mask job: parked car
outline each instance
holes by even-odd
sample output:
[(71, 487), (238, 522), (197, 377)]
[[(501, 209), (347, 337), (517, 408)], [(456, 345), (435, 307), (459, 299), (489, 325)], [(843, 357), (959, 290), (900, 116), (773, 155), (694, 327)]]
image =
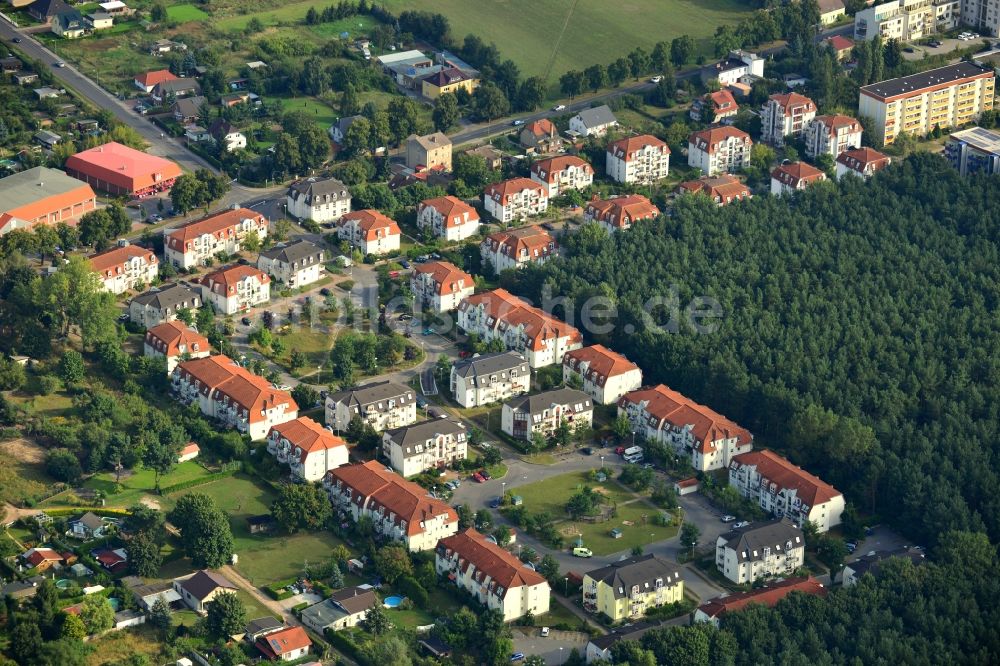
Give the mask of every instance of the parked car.
[(466, 351), (460, 351), (459, 354), (459, 358), (462, 359), (469, 358), (467, 357), (471, 356), (470, 352)]
[(329, 288), (324, 287), (320, 290), (319, 294), (325, 297), (328, 296), (332, 293), (331, 292)]
[(423, 330), (422, 335), (427, 336), (434, 334), (434, 330), (431, 327), (427, 327)]
[(21, 43), (22, 41), (23, 40), (19, 37), (15, 37), (13, 40), (13, 43)]
[(398, 278), (400, 275), (399, 271), (390, 271), (389, 273), (389, 277), (392, 278)]
[(501, 503), (501, 499), (500, 497), (496, 497), (490, 501), (489, 507), (493, 509), (497, 509), (500, 507)]
[(422, 409), (428, 407), (428, 402), (425, 398), (421, 396), (417, 396), (416, 401), (417, 406)]
[(592, 455), (593, 451), (594, 450), (590, 447), (584, 447), (579, 450), (582, 455), (588, 455), (586, 456)]
[(130, 315), (127, 313), (123, 313), (118, 317), (118, 321), (123, 321), (121, 322), (127, 321), (130, 319)]
[(525, 659), (525, 655), (521, 652), (517, 652), (512, 655), (510, 661), (513, 662), (517, 662), (521, 661)]
[(241, 323), (246, 326), (247, 326), (251, 325), (251, 321), (249, 317), (244, 317), (241, 319)]
[(402, 260), (398, 262), (402, 267), (404, 269), (410, 269), (411, 265), (409, 261), (405, 260)]
[(663, 79), (663, 76), (658, 75), (653, 77), (650, 80), (650, 82), (659, 84)]
[(735, 529), (747, 527), (750, 525), (750, 521), (739, 521), (734, 524), (733, 527)]
[(491, 477), (489, 473), (484, 469), (482, 469), (477, 472), (485, 479), (490, 481)]
[(729, 515), (728, 514), (721, 517), (721, 521), (725, 523), (727, 523), (732, 522), (736, 520), (735, 516)]
[(566, 107), (564, 104), (560, 104), (555, 106), (552, 110), (558, 112), (558, 111), (562, 111), (566, 109)]
[(593, 556), (593, 552), (589, 548), (583, 547), (574, 547), (572, 552), (573, 556), (578, 557), (585, 558), (589, 558)]
[(541, 631), (540, 633), (541, 637), (548, 637), (550, 633), (550, 628), (546, 626), (547, 627), (542, 627)]
[(424, 263), (428, 261), (430, 256), (426, 255), (420, 255), (413, 260), (417, 263)]
[(485, 483), (486, 479), (481, 476), (478, 472), (474, 472), (472, 476), (472, 479), (479, 483)]
[(847, 550), (849, 554), (853, 554), (857, 548), (857, 543), (851, 542), (845, 544)]
[(521, 119), (517, 119), (512, 122), (512, 126), (520, 126), (525, 124), (525, 121)]

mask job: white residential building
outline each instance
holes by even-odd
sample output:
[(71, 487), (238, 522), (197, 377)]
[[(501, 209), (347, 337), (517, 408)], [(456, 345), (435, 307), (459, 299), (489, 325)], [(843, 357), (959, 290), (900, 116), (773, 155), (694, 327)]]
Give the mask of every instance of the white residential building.
[(288, 464), (293, 478), (309, 482), (321, 481), (328, 471), (348, 463), (349, 453), (346, 441), (331, 432), (315, 421), (307, 417), (299, 417), (293, 420), (273, 426), (267, 434), (267, 450), (279, 463)]
[(440, 540), (435, 551), (435, 566), (437, 573), (471, 595), (475, 600), (489, 609), (498, 611), (506, 622), (513, 621), (529, 613), (536, 617), (549, 611), (550, 605), (550, 587), (546, 579), (533, 569), (528, 568), (515, 556), (472, 528)]
[(593, 403), (590, 396), (578, 390), (567, 388), (560, 388), (532, 395), (516, 398), (503, 405), (501, 419), (501, 430), (506, 434), (517, 439), (530, 441), (535, 432), (549, 438), (564, 422), (573, 431), (579, 428), (590, 428), (593, 423)]
[(816, 116), (807, 126), (803, 137), (805, 144), (807, 157), (815, 158), (822, 154), (828, 154), (835, 159), (842, 153), (848, 150), (860, 147), (863, 129), (859, 121), (849, 116), (836, 114)]
[(562, 155), (536, 161), (531, 165), (530, 174), (531, 179), (547, 188), (547, 196), (551, 198), (564, 194), (569, 190), (581, 190), (593, 184), (594, 170), (589, 163), (579, 157), (571, 155)]
[(688, 140), (688, 165), (702, 170), (705, 175), (710, 176), (739, 170), (749, 166), (753, 142), (748, 134), (734, 127), (722, 126), (692, 133)]
[(716, 568), (728, 579), (737, 584), (752, 583), (760, 579), (787, 576), (804, 565), (805, 540), (801, 530), (786, 519), (779, 519), (728, 532), (718, 537), (716, 543)]
[(179, 321), (171, 321), (153, 327), (147, 330), (144, 341), (144, 355), (148, 357), (165, 357), (167, 364), (167, 374), (171, 373), (180, 360), (203, 358), (210, 355), (211, 349), (209, 342), (206, 337)]
[(540, 226), (526, 226), (504, 231), (500, 231), (489, 234), (480, 245), (480, 251), (483, 262), (489, 261), (494, 270), (498, 274), (505, 270), (520, 268), (532, 262), (541, 264), (557, 254), (557, 242), (551, 234)]
[(716, 64), (709, 78), (717, 79), (721, 88), (726, 88), (736, 83), (748, 83), (764, 76), (764, 59), (753, 53), (740, 50), (734, 50), (729, 53), (727, 58)]
[(528, 178), (514, 178), (489, 185), (484, 192), (484, 206), (487, 213), (497, 220), (505, 224), (543, 213), (547, 210), (549, 201), (546, 187)]
[(815, 103), (809, 98), (795, 92), (771, 95), (767, 103), (761, 108), (761, 139), (766, 143), (770, 143), (776, 146), (783, 146), (787, 137), (797, 138), (802, 136), (809, 122), (815, 118), (817, 110)]
[(838, 180), (848, 173), (866, 179), (870, 177), (876, 172), (887, 167), (891, 164), (891, 158), (884, 154), (871, 148), (866, 147), (858, 149), (846, 151), (837, 157), (836, 164), (836, 175)]
[(770, 191), (772, 195), (780, 195), (793, 193), (804, 189), (815, 182), (826, 180), (826, 174), (820, 170), (804, 162), (794, 162), (780, 165), (771, 172)]
[(478, 232), (480, 225), (480, 217), (477, 211), (471, 206), (454, 196), (445, 196), (422, 201), (417, 208), (417, 226), (421, 229), (430, 229), (435, 236), (449, 242), (457, 242), (473, 236)]
[(280, 244), (260, 252), (257, 263), (258, 268), (289, 288), (301, 287), (318, 281), (324, 275), (324, 250), (310, 241), (298, 239), (288, 244)]
[(938, 32), (944, 32), (957, 27), (964, 14), (970, 25), (976, 16), (970, 12), (964, 12), (962, 5), (982, 5), (985, 10), (986, 1), (952, 0), (894, 0), (865, 8), (857, 12), (854, 17), (854, 40), (872, 40), (879, 35), (884, 42), (894, 38), (907, 43)]
[(468, 450), (466, 430), (462, 423), (448, 418), (434, 418), (395, 429), (384, 431), (382, 439), (382, 456), (396, 472), (405, 477), (410, 477), (428, 470), (443, 469), (456, 462), (467, 459)]
[(144, 289), (159, 276), (159, 265), (157, 256), (151, 251), (121, 240), (118, 246), (89, 257), (91, 269), (97, 273), (105, 290), (116, 295), (141, 287)]
[(656, 219), (662, 212), (646, 197), (639, 194), (629, 194), (631, 195), (614, 196), (608, 199), (602, 200), (596, 197), (587, 203), (584, 214), (584, 220), (597, 222), (609, 233), (631, 229), (636, 222), (644, 220)]
[(563, 357), (563, 380), (569, 382), (571, 377), (577, 377), (581, 380), (583, 391), (592, 397), (598, 404), (616, 404), (619, 399), (628, 392), (638, 389), (642, 384), (642, 371), (637, 365), (623, 356), (600, 345), (594, 345), (567, 352)]
[(531, 376), (530, 367), (522, 354), (515, 352), (502, 352), (490, 354), (479, 355), (456, 362), (451, 368), (450, 386), (453, 397), (462, 406), (468, 408), (492, 404), (529, 392), (531, 387)]
[(200, 281), (203, 301), (212, 306), (221, 314), (230, 315), (246, 311), (258, 305), (266, 303), (270, 300), (271, 278), (259, 269), (246, 265), (238, 264), (219, 269), (202, 277)]
[(612, 179), (620, 183), (650, 184), (665, 178), (669, 175), (670, 150), (665, 142), (648, 134), (618, 140), (608, 145), (606, 155), (606, 173)]
[(338, 237), (346, 241), (366, 255), (379, 255), (398, 251), (400, 247), (401, 232), (397, 223), (373, 208), (346, 213), (337, 220)]
[(611, 129), (618, 126), (618, 121), (607, 104), (596, 107), (582, 110), (569, 120), (569, 130), (585, 137), (590, 136), (603, 136)]
[(334, 222), (351, 210), (351, 194), (347, 187), (339, 180), (332, 178), (320, 178), (312, 177), (294, 182), (290, 185), (286, 194), (287, 212), (298, 219), (306, 219), (321, 223)]
[(1000, 173), (1000, 132), (979, 127), (974, 127), (969, 129), (953, 132), (948, 138), (945, 145), (943, 155), (956, 170), (963, 176), (974, 174), (985, 174), (992, 175)]
[(416, 422), (416, 398), (412, 388), (390, 381), (379, 381), (334, 393), (328, 395), (325, 404), (325, 420), (327, 425), (336, 429), (337, 433), (346, 431), (352, 419), (356, 417), (369, 424), (377, 431), (401, 427)]
[(237, 208), (223, 211), (165, 232), (164, 241), (164, 259), (178, 268), (193, 268), (203, 264), (220, 252), (231, 255), (242, 251), (242, 242), (249, 232), (255, 232), (259, 240), (263, 240), (268, 234), (268, 221), (260, 214), (245, 208)]
[(410, 277), (410, 287), (417, 307), (425, 307), (438, 313), (454, 310), (458, 307), (460, 302), (474, 293), (475, 285), (473, 277), (451, 263), (442, 261), (434, 261), (415, 265)]
[(162, 285), (158, 288), (153, 288), (134, 297), (129, 303), (129, 317), (133, 323), (146, 328), (151, 328), (159, 324), (175, 320), (179, 310), (186, 309), (193, 311), (201, 307), (203, 303), (199, 289), (195, 289), (186, 284), (171, 283)]

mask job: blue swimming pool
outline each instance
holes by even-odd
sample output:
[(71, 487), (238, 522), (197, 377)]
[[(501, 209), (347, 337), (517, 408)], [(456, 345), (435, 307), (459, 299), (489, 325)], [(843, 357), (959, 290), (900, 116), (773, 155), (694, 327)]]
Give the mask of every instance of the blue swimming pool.
[(403, 603), (404, 597), (393, 595), (395, 596), (390, 596), (384, 599), (383, 606), (387, 608), (397, 608)]
[(55, 582), (55, 585), (58, 589), (63, 590), (68, 589), (73, 582), (69, 579), (60, 579)]
[(121, 603), (119, 599), (112, 597), (108, 598), (109, 603), (115, 612), (120, 610)]

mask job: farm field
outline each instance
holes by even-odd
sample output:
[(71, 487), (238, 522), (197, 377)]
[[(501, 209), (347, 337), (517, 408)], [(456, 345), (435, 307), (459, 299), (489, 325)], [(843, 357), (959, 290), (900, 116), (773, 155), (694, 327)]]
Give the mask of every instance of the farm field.
[(209, 18), (208, 14), (193, 4), (181, 4), (171, 6), (167, 8), (167, 15), (169, 20), (179, 23), (184, 23), (203, 20)]

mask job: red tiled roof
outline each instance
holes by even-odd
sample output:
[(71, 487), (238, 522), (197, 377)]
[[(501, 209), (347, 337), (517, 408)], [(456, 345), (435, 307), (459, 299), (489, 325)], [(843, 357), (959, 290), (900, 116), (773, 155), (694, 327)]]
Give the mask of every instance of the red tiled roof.
[(709, 93), (708, 97), (711, 101), (716, 114), (723, 112), (727, 114), (737, 113), (739, 106), (731, 91), (727, 89)]
[(289, 393), (275, 389), (267, 380), (238, 365), (224, 354), (181, 362), (174, 371), (183, 379), (196, 380), (200, 383), (199, 390), (204, 396), (227, 398), (245, 411), (249, 422), (254, 423), (264, 421), (266, 417), (260, 411), (284, 404), (287, 411), (298, 411), (298, 406)]
[(468, 297), (458, 307), (463, 311), (471, 307), (483, 306), (487, 315), (499, 321), (502, 329), (521, 326), (524, 333), (528, 340), (528, 345), (534, 352), (543, 349), (545, 340), (567, 337), (571, 343), (582, 342), (582, 336), (577, 329), (524, 302), (504, 289), (497, 289)]
[(697, 403), (664, 385), (660, 384), (654, 387), (640, 389), (626, 394), (619, 402), (619, 406), (646, 404), (644, 410), (650, 417), (651, 425), (661, 428), (666, 424), (680, 428), (690, 426), (700, 452), (707, 453), (712, 450), (711, 444), (722, 439), (737, 438), (739, 446), (751, 443), (752, 435), (745, 429), (706, 406)]
[(193, 442), (190, 442), (184, 446), (179, 453), (179, 457), (182, 457), (193, 454), (200, 454), (200, 449), (199, 445)]
[(699, 485), (699, 480), (695, 477), (691, 477), (686, 479), (680, 480), (675, 483), (678, 487), (685, 488), (691, 487)]
[(666, 143), (654, 136), (647, 134), (624, 138), (610, 143), (607, 148), (607, 152), (617, 158), (621, 159), (626, 162), (630, 161), (637, 152), (649, 147), (657, 148), (662, 152), (669, 154), (670, 150)]
[(771, 95), (769, 99), (777, 102), (783, 110), (785, 116), (789, 116), (793, 115), (793, 111), (801, 109), (801, 111), (807, 112), (816, 110), (816, 105), (810, 98), (795, 92)]
[(131, 192), (139, 191), (164, 182), (170, 181), (181, 175), (181, 168), (172, 161), (142, 152), (115, 142), (111, 142), (94, 148), (76, 153), (68, 158), (65, 165), (68, 172), (74, 177), (78, 174), (101, 181)]
[(532, 164), (530, 172), (548, 183), (552, 183), (558, 180), (557, 174), (571, 167), (582, 169), (585, 173), (594, 174), (594, 169), (590, 164), (581, 158), (570, 155), (563, 155), (540, 160)]
[(772, 171), (771, 177), (786, 185), (793, 187), (797, 187), (799, 183), (804, 182), (807, 184), (812, 182), (826, 179), (825, 173), (809, 164), (799, 161), (780, 165)]
[(847, 151), (838, 156), (837, 161), (847, 167), (859, 172), (863, 171), (867, 166), (873, 166), (875, 171), (885, 168), (891, 163), (891, 159), (886, 155), (876, 150), (866, 147)]
[(253, 220), (256, 227), (266, 226), (266, 219), (260, 214), (246, 208), (240, 208), (233, 210), (231, 209), (216, 213), (184, 225), (166, 233), (167, 244), (171, 249), (183, 252), (186, 244), (201, 236), (209, 234), (218, 239), (235, 236), (239, 231), (241, 223), (245, 220)]
[(475, 566), (475, 571), (482, 574), (482, 578), (475, 578), (482, 584), (487, 576), (494, 584), (504, 587), (504, 597), (511, 590), (519, 587), (540, 585), (546, 582), (545, 578), (535, 571), (529, 569), (514, 555), (497, 545), (486, 540), (485, 536), (471, 527), (458, 533), (440, 540), (437, 546), (437, 552), (449, 559), (454, 555), (458, 555), (460, 568), (464, 573), (471, 566)]
[(587, 212), (590, 217), (618, 228), (623, 228), (628, 224), (647, 219), (653, 219), (659, 216), (661, 212), (647, 197), (639, 194), (626, 195), (603, 200), (595, 199), (587, 203)]
[(364, 209), (348, 213), (341, 217), (337, 224), (341, 226), (348, 222), (357, 222), (359, 228), (363, 234), (366, 241), (376, 240), (378, 230), (385, 230), (385, 236), (397, 236), (402, 234), (396, 222), (374, 209)]
[(826, 127), (829, 136), (834, 137), (839, 129), (849, 128), (853, 132), (862, 132), (862, 127), (859, 121), (855, 118), (840, 114), (833, 114), (831, 115), (819, 115), (814, 118), (814, 122), (821, 123)]
[(444, 219), (446, 228), (453, 228), (466, 221), (473, 223), (479, 221), (480, 217), (474, 208), (456, 197), (452, 196), (446, 196), (424, 200), (420, 203), (417, 210), (418, 214), (427, 207), (434, 208)]
[(698, 610), (710, 617), (715, 618), (728, 612), (734, 612), (742, 609), (751, 604), (759, 604), (770, 607), (774, 606), (781, 600), (793, 592), (797, 592), (824, 597), (828, 594), (828, 590), (812, 576), (806, 577), (790, 578), (777, 582), (769, 583), (766, 587), (746, 592), (733, 594), (722, 597), (717, 597), (700, 606)]
[(580, 366), (585, 363), (589, 364), (586, 372), (581, 373), (585, 378), (600, 386), (604, 386), (608, 378), (622, 375), (638, 369), (638, 366), (619, 353), (610, 350), (601, 345), (592, 345), (583, 348), (567, 352), (563, 358), (563, 365), (575, 371), (580, 372)]
[(529, 261), (535, 261), (544, 259), (555, 252), (556, 242), (552, 235), (544, 229), (538, 226), (526, 226), (505, 231), (500, 231), (489, 234), (482, 243), (490, 252), (498, 252), (513, 259), (518, 259), (526, 253)]
[(456, 292), (465, 289), (474, 287), (474, 279), (470, 275), (453, 264), (442, 261), (434, 261), (416, 265), (414, 269), (413, 276), (429, 274), (437, 287), (437, 291), (439, 295)]
[(501, 205), (506, 206), (511, 197), (526, 190), (533, 190), (544, 196), (545, 191), (542, 185), (528, 178), (519, 177), (510, 179), (489, 185), (485, 190), (484, 195), (489, 198), (499, 201)]
[(854, 44), (853, 40), (850, 39), (841, 35), (834, 35), (826, 40), (830, 45), (837, 52), (853, 48)]
[(27, 562), (33, 566), (37, 566), (48, 561), (58, 562), (64, 559), (59, 553), (52, 549), (48, 548), (35, 548), (28, 551), (23, 557)]
[(135, 81), (146, 87), (153, 87), (162, 82), (167, 81), (178, 80), (178, 77), (166, 69), (163, 69), (146, 72), (136, 76)]
[(699, 150), (712, 154), (716, 151), (716, 146), (721, 143), (730, 139), (736, 139), (752, 144), (752, 141), (747, 133), (734, 127), (728, 126), (720, 126), (694, 132), (689, 137), (688, 142), (692, 144)]
[(306, 457), (311, 453), (348, 445), (345, 440), (329, 431), (312, 419), (307, 417), (298, 417), (297, 419), (273, 426), (272, 426), (267, 436), (270, 440), (275, 433), (282, 438), (286, 439), (295, 447), (301, 449), (300, 461), (304, 463)]
[(762, 478), (776, 484), (782, 489), (794, 489), (798, 498), (811, 507), (821, 504), (841, 495), (834, 487), (793, 464), (785, 458), (767, 449), (735, 455), (730, 463), (731, 467), (746, 465), (756, 467), (756, 471)]
[(192, 351), (210, 351), (210, 345), (208, 339), (193, 329), (188, 327), (180, 321), (172, 321), (155, 326), (147, 331), (145, 341), (152, 347), (168, 356), (174, 356), (180, 354), (180, 347), (184, 346), (188, 353)]
[(113, 248), (89, 257), (90, 264), (93, 270), (100, 274), (102, 278), (114, 277), (114, 268), (123, 267), (132, 259), (138, 257), (145, 258), (149, 264), (158, 264), (158, 259), (152, 251), (136, 245), (130, 244)]
[(270, 277), (262, 271), (250, 265), (238, 264), (225, 267), (202, 277), (199, 282), (207, 287), (214, 293), (224, 295), (228, 297), (237, 294), (237, 283), (249, 278), (255, 278), (262, 284), (270, 283)]
[(312, 643), (304, 629), (299, 626), (286, 628), (257, 638), (256, 646), (269, 660), (281, 659), (284, 654), (304, 648), (310, 647)]
[(727, 203), (727, 199), (742, 199), (750, 196), (750, 189), (735, 176), (731, 174), (723, 174), (717, 177), (704, 177), (698, 180), (681, 182), (678, 188), (680, 192), (703, 193), (723, 204)]
[(526, 125), (523, 131), (528, 131), (537, 138), (545, 138), (555, 136), (557, 132), (555, 125), (548, 118), (544, 118), (532, 122)]

